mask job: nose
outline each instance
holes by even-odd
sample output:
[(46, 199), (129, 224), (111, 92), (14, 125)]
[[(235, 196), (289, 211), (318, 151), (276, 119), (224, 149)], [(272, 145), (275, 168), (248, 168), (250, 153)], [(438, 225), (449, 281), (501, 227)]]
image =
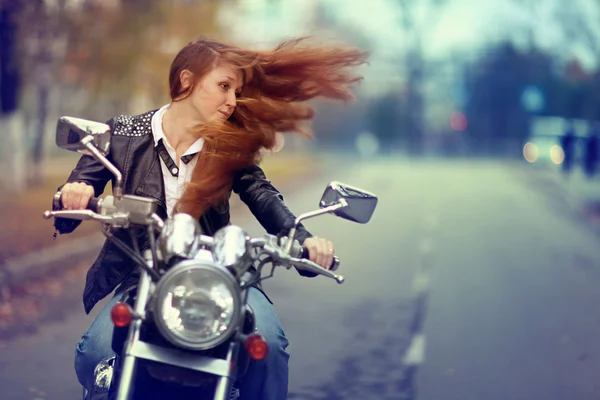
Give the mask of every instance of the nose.
[(229, 93), (226, 101), (226, 105), (232, 109), (236, 107), (237, 99), (235, 93)]

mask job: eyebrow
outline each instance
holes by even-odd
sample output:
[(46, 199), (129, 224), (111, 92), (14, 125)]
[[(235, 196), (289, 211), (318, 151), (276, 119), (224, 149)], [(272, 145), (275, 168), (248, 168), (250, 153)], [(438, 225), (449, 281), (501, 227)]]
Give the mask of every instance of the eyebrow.
[[(229, 77), (231, 76), (226, 76), (227, 80), (232, 81), (230, 82), (235, 82), (235, 78)], [(243, 88), (243, 84), (239, 86), (240, 89)]]

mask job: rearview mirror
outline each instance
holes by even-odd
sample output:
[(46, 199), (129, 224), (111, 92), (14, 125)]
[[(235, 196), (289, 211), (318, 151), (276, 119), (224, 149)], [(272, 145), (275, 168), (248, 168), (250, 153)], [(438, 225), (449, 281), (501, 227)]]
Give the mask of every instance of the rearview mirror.
[(109, 125), (103, 123), (77, 118), (64, 116), (58, 119), (56, 134), (56, 144), (61, 148), (71, 151), (76, 151), (84, 154), (93, 155), (86, 145), (91, 142), (104, 157), (109, 153), (112, 133)]
[(358, 188), (347, 185), (340, 182), (333, 181), (328, 185), (323, 194), (320, 203), (320, 208), (326, 208), (338, 203), (343, 199), (347, 202), (347, 206), (338, 209), (332, 212), (339, 217), (363, 224), (368, 222), (371, 218), (378, 202), (378, 198), (373, 194)]

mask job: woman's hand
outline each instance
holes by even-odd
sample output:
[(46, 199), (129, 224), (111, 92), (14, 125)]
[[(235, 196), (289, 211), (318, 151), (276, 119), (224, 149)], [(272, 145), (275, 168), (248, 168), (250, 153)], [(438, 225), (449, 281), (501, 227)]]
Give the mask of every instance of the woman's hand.
[(75, 183), (68, 183), (63, 186), (61, 190), (62, 195), (61, 200), (63, 208), (67, 210), (77, 210), (86, 209), (90, 200), (94, 195), (94, 188), (87, 184), (79, 182)]
[(310, 260), (314, 262), (320, 266), (325, 269), (329, 269), (332, 263), (334, 254), (334, 247), (332, 242), (326, 239), (317, 237), (310, 237), (304, 241), (303, 245), (309, 252), (309, 256)]

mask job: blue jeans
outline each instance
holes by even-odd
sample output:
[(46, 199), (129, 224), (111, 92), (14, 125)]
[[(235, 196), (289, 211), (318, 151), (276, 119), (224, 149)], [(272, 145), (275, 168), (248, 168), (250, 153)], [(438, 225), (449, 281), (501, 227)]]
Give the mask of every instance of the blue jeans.
[[(288, 380), (288, 365), (289, 355), (286, 351), (288, 343), (273, 306), (259, 290), (253, 287), (249, 291), (248, 302), (254, 311), (257, 330), (267, 340), (269, 347), (269, 352), (266, 358), (262, 360), (251, 360), (246, 374), (243, 378), (239, 388), (244, 399), (283, 400), (287, 398)], [(85, 387), (89, 389), (93, 381), (93, 373), (96, 366), (101, 360), (114, 354), (111, 347), (113, 324), (110, 317), (111, 308), (122, 297), (117, 293), (106, 305), (96, 317), (88, 330), (77, 344), (75, 354), (75, 369), (79, 382)]]

